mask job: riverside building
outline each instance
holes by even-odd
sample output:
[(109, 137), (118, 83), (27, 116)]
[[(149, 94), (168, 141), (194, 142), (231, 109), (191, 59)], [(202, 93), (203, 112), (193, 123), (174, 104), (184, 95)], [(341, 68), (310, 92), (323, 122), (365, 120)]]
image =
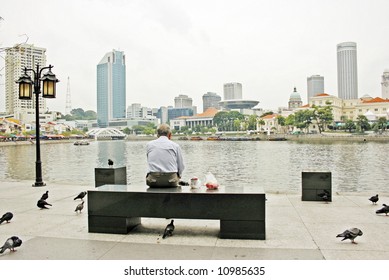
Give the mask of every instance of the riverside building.
[[(5, 105), (6, 113), (12, 115), (17, 119), (27, 122), (31, 121), (35, 119), (35, 98), (28, 100), (23, 100), (19, 99), (19, 85), (15, 81), (24, 74), (24, 68), (36, 70), (36, 66), (38, 63), (40, 68), (46, 67), (46, 49), (41, 47), (37, 47), (32, 44), (17, 44), (12, 47), (7, 49), (6, 48), (5, 65)], [(46, 109), (46, 99), (39, 95), (39, 108), (40, 112), (44, 112)], [(28, 75), (34, 80), (34, 75), (32, 71), (28, 71)]]

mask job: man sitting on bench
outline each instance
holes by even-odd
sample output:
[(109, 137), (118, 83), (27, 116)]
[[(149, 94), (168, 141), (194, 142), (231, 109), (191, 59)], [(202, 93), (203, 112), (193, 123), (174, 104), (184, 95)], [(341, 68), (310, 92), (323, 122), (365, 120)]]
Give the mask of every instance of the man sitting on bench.
[(146, 183), (150, 188), (178, 187), (181, 176), (184, 169), (184, 165), (181, 148), (178, 144), (170, 140), (171, 138), (171, 132), (170, 127), (166, 124), (161, 124), (157, 129), (157, 139), (149, 142), (146, 147), (147, 153), (148, 172), (146, 178)]

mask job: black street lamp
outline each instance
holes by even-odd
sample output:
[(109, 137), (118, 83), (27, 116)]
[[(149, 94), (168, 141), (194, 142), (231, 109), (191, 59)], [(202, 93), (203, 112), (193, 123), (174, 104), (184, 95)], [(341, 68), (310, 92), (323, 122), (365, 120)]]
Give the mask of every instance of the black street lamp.
[[(36, 100), (35, 103), (36, 134), (36, 162), (35, 166), (36, 172), (36, 178), (35, 183), (31, 186), (35, 187), (44, 186), (46, 185), (42, 179), (42, 167), (40, 153), (40, 130), (39, 107), (39, 95), (41, 92), (41, 80), (43, 84), (43, 88), (42, 97), (47, 98), (55, 98), (56, 94), (56, 83), (60, 81), (56, 77), (51, 71), (52, 65), (50, 65), (47, 67), (40, 68), (38, 63), (36, 66), (36, 70), (30, 69), (25, 68), (24, 73), (19, 79), (19, 80), (15, 82), (19, 84), (19, 99), (30, 100), (32, 99), (32, 86), (34, 86), (34, 92)], [(32, 71), (34, 74), (34, 79), (33, 81), (26, 71)], [(42, 70), (49, 69), (43, 76), (41, 79)]]

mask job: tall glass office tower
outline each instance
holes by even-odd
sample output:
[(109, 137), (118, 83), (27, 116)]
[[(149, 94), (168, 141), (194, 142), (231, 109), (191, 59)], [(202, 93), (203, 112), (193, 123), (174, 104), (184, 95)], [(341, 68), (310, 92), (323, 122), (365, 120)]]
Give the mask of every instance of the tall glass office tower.
[(122, 118), (126, 118), (126, 76), (125, 57), (124, 52), (114, 50), (106, 54), (97, 66), (97, 119), (99, 127), (108, 127), (110, 120)]
[(358, 99), (358, 88), (357, 65), (357, 52), (356, 43), (352, 42), (345, 42), (337, 45), (337, 63), (338, 85), (338, 97), (342, 99)]

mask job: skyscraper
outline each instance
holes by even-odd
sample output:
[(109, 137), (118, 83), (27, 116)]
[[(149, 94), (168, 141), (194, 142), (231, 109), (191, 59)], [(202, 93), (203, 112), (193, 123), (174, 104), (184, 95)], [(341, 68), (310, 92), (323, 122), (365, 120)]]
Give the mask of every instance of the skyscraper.
[(338, 85), (338, 97), (342, 99), (358, 99), (358, 87), (357, 64), (357, 50), (356, 43), (352, 42), (345, 42), (337, 45), (337, 63)]
[(309, 103), (309, 98), (314, 96), (318, 94), (324, 93), (324, 77), (323, 77), (319, 75), (313, 75), (307, 78), (307, 100)]
[(381, 84), (382, 88), (382, 98), (389, 99), (389, 69), (386, 69), (383, 74), (382, 76), (382, 80)]
[(124, 52), (114, 50), (106, 54), (97, 66), (97, 119), (99, 127), (107, 127), (110, 120), (126, 117), (126, 74), (125, 57)]
[[(38, 63), (41, 68), (46, 66), (46, 48), (35, 47), (33, 44), (18, 44), (13, 47), (6, 50), (5, 63), (5, 86), (6, 112), (9, 114), (14, 114), (15, 118), (23, 120), (23, 115), (26, 114), (35, 115), (35, 98), (28, 100), (19, 100), (19, 86), (15, 82), (24, 72), (24, 68), (36, 70), (36, 66)], [(41, 113), (46, 109), (46, 100), (40, 96), (39, 99), (39, 107)], [(30, 75), (32, 80), (34, 79), (34, 74), (30, 71), (26, 74)]]
[(238, 99), (242, 99), (242, 84), (240, 83), (228, 83), (224, 84), (224, 100), (231, 100)]
[(220, 107), (219, 102), (221, 101), (221, 97), (215, 93), (211, 92), (208, 92), (202, 96), (203, 104), (203, 112), (204, 112), (209, 108), (214, 107), (212, 108), (220, 109)]
[(186, 95), (184, 95), (180, 94), (177, 98), (176, 96), (174, 100), (175, 104), (175, 108), (191, 108), (193, 106), (192, 103), (192, 98), (191, 98)]

